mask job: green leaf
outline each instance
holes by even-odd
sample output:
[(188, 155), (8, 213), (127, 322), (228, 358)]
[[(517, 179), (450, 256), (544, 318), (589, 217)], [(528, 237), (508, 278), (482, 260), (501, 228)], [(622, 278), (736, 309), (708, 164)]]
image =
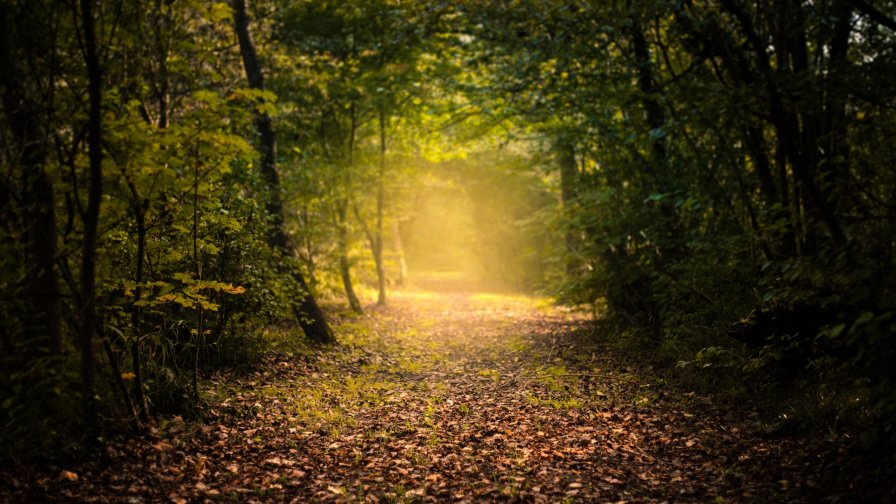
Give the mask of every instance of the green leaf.
[(829, 328), (824, 331), (828, 336), (833, 337), (838, 337), (843, 331), (847, 326), (843, 323), (839, 323), (834, 326)]
[(874, 313), (870, 311), (866, 311), (860, 315), (858, 319), (854, 322), (854, 326), (858, 326), (864, 324), (868, 322), (874, 318)]

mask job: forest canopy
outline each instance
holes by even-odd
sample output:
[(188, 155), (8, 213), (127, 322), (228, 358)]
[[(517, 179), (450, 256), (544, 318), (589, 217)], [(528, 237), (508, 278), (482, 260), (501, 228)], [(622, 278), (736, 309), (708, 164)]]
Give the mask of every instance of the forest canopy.
[(541, 292), (598, 314), (600, 330), (619, 342), (641, 346), (682, 376), (726, 376), (721, 382), (741, 395), (795, 384), (809, 417), (860, 430), (875, 440), (892, 440), (896, 426), (894, 375), (896, 169), (896, 3), (861, 1), (640, 0), (636, 2), (320, 0), (3, 1), (0, 5), (0, 281), (5, 301), (0, 306), (0, 457), (19, 458), (78, 439), (87, 446), (116, 424), (144, 428), (160, 415), (201, 410), (201, 382), (215, 369), (249, 363), (272, 344), (270, 327), (284, 339), (318, 345), (339, 343), (330, 319), (388, 304), (390, 290), (402, 287), (416, 271), (466, 271), (499, 288)]

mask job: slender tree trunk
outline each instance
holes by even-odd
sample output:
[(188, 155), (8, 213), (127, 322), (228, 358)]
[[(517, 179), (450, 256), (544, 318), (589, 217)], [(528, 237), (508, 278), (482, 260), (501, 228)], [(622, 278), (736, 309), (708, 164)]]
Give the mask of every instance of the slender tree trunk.
[(339, 258), (339, 267), (344, 288), (350, 307), (355, 313), (363, 314), (363, 309), (353, 287), (350, 264), (348, 257), (348, 220), (347, 215), (349, 202), (347, 196), (351, 191), (351, 177), (354, 166), (354, 152), (358, 122), (356, 104), (353, 99), (350, 104), (350, 123), (349, 134), (344, 155), (346, 160), (341, 176), (342, 188), (347, 194), (338, 200), (337, 219)]
[(406, 260), (403, 247), (403, 244), (399, 222), (396, 218), (392, 223), (393, 247), (395, 251), (399, 269), (398, 274), (397, 285), (404, 286), (407, 280), (408, 273)]
[[(137, 227), (136, 287), (134, 293), (135, 305), (132, 314), (133, 337), (129, 347), (133, 369), (135, 376), (133, 384), (134, 396), (140, 422), (148, 423), (150, 418), (148, 404), (146, 400), (141, 349), (142, 327), (142, 307), (137, 304), (142, 298), (142, 284), (144, 280), (145, 251), (146, 237), (148, 231), (146, 223), (146, 212), (149, 204), (148, 200), (141, 198), (136, 187), (130, 184)], [(154, 9), (152, 14), (154, 43), (158, 69), (154, 84), (158, 113), (156, 125), (159, 129), (167, 129), (169, 122), (169, 77), (168, 64), (169, 42), (166, 30), (170, 28), (171, 19), (162, 0), (154, 0)]]
[(122, 372), (119, 364), (118, 357), (115, 353), (107, 337), (101, 337), (103, 348), (109, 360), (110, 367), (113, 376), (113, 380), (121, 395), (122, 399), (131, 421), (138, 423), (138, 415), (136, 408), (122, 376)]
[[(787, 199), (789, 186), (786, 173), (786, 156), (780, 160), (776, 159), (776, 163), (784, 163), (779, 166), (779, 184), (776, 186), (763, 133), (760, 128), (754, 126), (746, 128), (745, 141), (759, 183), (760, 193), (769, 210), (772, 219), (783, 223), (780, 245), (775, 243), (769, 247), (763, 239), (761, 242), (768, 258), (772, 258), (771, 254), (776, 250), (785, 257), (792, 256), (796, 249), (794, 242), (794, 219)], [(751, 212), (751, 220), (756, 221), (756, 215)], [(739, 184), (743, 183), (738, 173)]]
[[(670, 172), (670, 164), (668, 160), (668, 147), (663, 129), (666, 125), (665, 111), (657, 100), (652, 57), (640, 20), (632, 18), (632, 25), (630, 29), (632, 46), (636, 64), (638, 88), (642, 96), (641, 100), (644, 110), (645, 121), (650, 131), (650, 170), (654, 175), (655, 189), (663, 195), (673, 191), (676, 175)], [(658, 219), (662, 222), (661, 228), (663, 235), (662, 255), (658, 254), (654, 263), (656, 267), (662, 268), (661, 260), (662, 256), (676, 256), (680, 247), (675, 244), (679, 237), (676, 210), (669, 198), (663, 198), (660, 202)], [(660, 340), (664, 335), (664, 322), (658, 308), (647, 302), (646, 306), (647, 322), (652, 328), (655, 340)], [(647, 275), (643, 275), (634, 286), (641, 296), (647, 297), (653, 288), (653, 283)]]
[[(201, 281), (203, 277), (203, 271), (201, 259), (199, 254), (198, 239), (198, 226), (199, 222), (198, 199), (199, 177), (199, 166), (197, 163), (194, 168), (193, 205), (192, 244), (193, 251), (194, 273), (196, 281)], [(191, 378), (193, 398), (199, 400), (198, 382), (199, 366), (199, 358), (203, 334), (204, 318), (203, 307), (199, 304), (198, 313), (198, 320), (195, 344), (194, 359)]]
[(350, 265), (347, 254), (340, 244), (339, 265), (340, 273), (347, 299), (350, 307), (352, 311), (358, 314), (363, 314), (363, 308), (354, 290), (350, 272)]
[(38, 348), (42, 347), (48, 349), (51, 354), (60, 354), (62, 350), (62, 335), (61, 324), (62, 320), (61, 299), (58, 276), (55, 263), (57, 247), (57, 238), (54, 189), (50, 178), (41, 165), (32, 165), (27, 159), (25, 165), (26, 177), (31, 179), (27, 186), (25, 202), (30, 208), (25, 209), (32, 220), (25, 234), (28, 253), (26, 263), (25, 296), (28, 302), (24, 324), (26, 337)]
[(773, 206), (778, 203), (778, 197), (777, 190), (774, 183), (764, 138), (761, 129), (755, 126), (751, 126), (746, 129), (745, 135), (746, 145), (757, 177), (759, 182), (760, 191), (764, 199), (769, 205)]
[(314, 253), (314, 244), (311, 235), (311, 216), (307, 202), (303, 207), (300, 216), (303, 229), (302, 234), (301, 257), (307, 268), (308, 272), (308, 282), (312, 285), (317, 285), (316, 272), (317, 266), (315, 262)]
[(154, 33), (158, 63), (158, 87), (156, 91), (156, 99), (158, 104), (159, 114), (157, 122), (158, 127), (163, 129), (167, 127), (168, 123), (169, 109), (169, 90), (168, 67), (167, 63), (168, 55), (168, 46), (163, 36), (162, 28), (163, 20), (167, 28), (170, 22), (167, 14), (163, 12), (163, 4), (162, 0), (155, 0), (154, 7)]
[(89, 101), (88, 127), (89, 185), (86, 210), (84, 216), (84, 231), (80, 277), (80, 340), (83, 418), (85, 430), (91, 442), (96, 430), (97, 411), (94, 396), (95, 370), (95, 360), (93, 342), (98, 330), (98, 321), (96, 303), (96, 261), (97, 233), (102, 195), (102, 92), (101, 81), (102, 75), (99, 63), (93, 13), (93, 0), (80, 0), (84, 39), (85, 59), (89, 83), (88, 87)]
[[(267, 212), (272, 221), (268, 238), (270, 245), (287, 259), (294, 255), (294, 248), (284, 228), (284, 213), (280, 190), (279, 176), (276, 167), (276, 139), (270, 116), (265, 113), (259, 113), (256, 120), (256, 127), (259, 132), (262, 155), (260, 170), (268, 190)], [(318, 343), (334, 343), (335, 338), (323, 313), (312, 295), (304, 278), (296, 265), (288, 265), (289, 273), (302, 291), (302, 300), (293, 304), (293, 311), (300, 325), (308, 338)], [(235, 28), (248, 81), (252, 89), (264, 90), (264, 80), (254, 43), (250, 32), (246, 0), (233, 0)]]
[(385, 275), (383, 264), (383, 230), (385, 195), (386, 138), (386, 114), (383, 106), (380, 106), (379, 112), (380, 161), (379, 161), (377, 195), (376, 200), (376, 223), (373, 247), (373, 253), (377, 275), (378, 291), (378, 297), (377, 304), (382, 306), (386, 304)]
[(774, 157), (780, 191), (780, 204), (786, 220), (786, 225), (781, 244), (783, 253), (789, 257), (798, 252), (797, 234), (796, 229), (798, 224), (796, 219), (797, 211), (792, 193), (787, 170), (787, 157), (782, 139), (778, 138), (776, 144)]
[(850, 194), (849, 185), (849, 145), (847, 141), (847, 112), (846, 107), (848, 94), (843, 82), (850, 65), (847, 58), (852, 25), (852, 8), (846, 0), (838, 0), (834, 5), (836, 20), (833, 32), (830, 39), (828, 69), (825, 79), (824, 115), (822, 121), (821, 139), (824, 153), (821, 165), (828, 168), (831, 180), (826, 181), (826, 194), (835, 204), (842, 203), (836, 195)]
[(363, 314), (363, 308), (354, 290), (350, 272), (350, 264), (348, 258), (347, 213), (347, 202), (343, 199), (338, 203), (337, 214), (337, 230), (338, 234), (339, 264), (340, 273), (346, 295), (350, 308), (356, 313)]
[(631, 30), (632, 45), (637, 67), (638, 87), (643, 96), (641, 100), (644, 106), (646, 123), (653, 133), (651, 141), (651, 159), (659, 179), (661, 193), (666, 191), (669, 182), (670, 174), (667, 169), (668, 150), (665, 135), (661, 134), (666, 122), (665, 113), (661, 105), (654, 95), (656, 88), (653, 75), (653, 64), (649, 47), (642, 28), (638, 20), (633, 19)]
[(142, 370), (142, 362), (140, 350), (140, 340), (142, 336), (142, 308), (138, 304), (142, 297), (142, 290), (146, 235), (147, 231), (145, 223), (145, 207), (136, 208), (137, 215), (138, 233), (135, 287), (134, 295), (135, 305), (132, 314), (133, 338), (130, 344), (130, 350), (133, 368), (135, 376), (133, 386), (139, 420), (144, 423), (149, 423), (148, 408), (144, 391), (144, 380)]
[[(576, 189), (578, 174), (578, 167), (576, 161), (574, 143), (561, 136), (556, 143), (557, 159), (560, 170), (561, 199), (565, 214), (569, 216), (572, 210), (572, 203), (576, 196)], [(568, 274), (574, 274), (577, 261), (572, 260), (575, 249), (575, 235), (568, 225), (564, 238), (567, 256), (566, 261), (566, 270)]]

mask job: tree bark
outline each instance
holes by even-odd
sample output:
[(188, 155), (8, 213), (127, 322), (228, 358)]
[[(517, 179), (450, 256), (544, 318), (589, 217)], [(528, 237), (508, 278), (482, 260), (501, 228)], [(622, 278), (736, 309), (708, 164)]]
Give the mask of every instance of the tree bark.
[[(813, 172), (819, 168), (817, 118), (813, 110), (786, 110), (778, 98), (772, 105), (772, 120), (782, 141), (795, 178), (799, 185), (800, 192), (805, 193), (807, 201), (818, 220), (824, 224), (836, 244), (842, 246), (846, 245), (846, 236), (831, 205), (818, 185)], [(779, 7), (777, 19), (781, 23), (774, 34), (773, 40), (779, 55), (779, 64), (787, 65), (789, 60), (790, 73), (798, 74), (808, 69), (808, 56), (801, 7), (798, 2), (782, 2)], [(806, 231), (810, 241), (814, 229), (810, 228)], [(774, 97), (780, 96), (776, 92)], [(773, 79), (769, 76), (770, 83)]]
[(772, 207), (778, 202), (778, 196), (776, 187), (773, 178), (762, 130), (755, 126), (747, 126), (745, 133), (745, 143), (751, 158), (754, 169), (759, 182), (760, 191), (764, 200)]
[(131, 420), (138, 425), (138, 413), (123, 378), (117, 355), (115, 353), (109, 341), (108, 337), (103, 336), (101, 339), (103, 348), (107, 356), (112, 373), (114, 382), (119, 391), (126, 409)]
[[(568, 216), (570, 215), (572, 202), (575, 198), (577, 193), (576, 189), (578, 174), (578, 168), (575, 155), (575, 144), (561, 135), (555, 146), (560, 172), (561, 198), (564, 211)], [(573, 232), (568, 226), (564, 237), (567, 256), (565, 268), (568, 274), (574, 274), (575, 271), (576, 261), (572, 260), (575, 249), (575, 237)]]
[(169, 116), (169, 90), (168, 67), (167, 63), (169, 46), (164, 39), (162, 29), (163, 22), (166, 28), (171, 25), (169, 15), (163, 12), (163, 4), (161, 0), (155, 0), (154, 4), (153, 21), (153, 35), (155, 40), (156, 50), (156, 57), (158, 61), (158, 86), (156, 89), (156, 97), (158, 109), (158, 115), (157, 124), (159, 128), (163, 129), (168, 126)]
[[(280, 190), (279, 176), (276, 167), (276, 139), (270, 116), (265, 113), (257, 113), (256, 126), (259, 134), (262, 157), (260, 165), (261, 174), (267, 186), (268, 192), (267, 212), (272, 221), (268, 237), (269, 244), (286, 258), (294, 256), (294, 248), (289, 237), (284, 228), (284, 213)], [(299, 286), (303, 295), (301, 301), (293, 304), (293, 311), (300, 325), (308, 338), (317, 343), (331, 343), (336, 340), (322, 311), (311, 293), (303, 276), (296, 266), (289, 265), (289, 274)], [(246, 0), (233, 0), (235, 28), (246, 74), (250, 87), (257, 90), (264, 90), (264, 80), (256, 50), (250, 32)]]
[(656, 90), (653, 74), (653, 64), (648, 44), (638, 20), (633, 19), (631, 31), (632, 45), (637, 67), (637, 77), (638, 87), (642, 95), (642, 103), (644, 107), (646, 123), (653, 133), (651, 141), (651, 158), (660, 183), (660, 191), (664, 193), (668, 186), (667, 160), (668, 156), (666, 139), (662, 129), (666, 123), (665, 113), (661, 105), (657, 100), (654, 94)]
[(383, 251), (383, 230), (385, 195), (386, 135), (386, 112), (381, 104), (379, 111), (379, 124), (380, 154), (379, 167), (377, 175), (378, 181), (376, 203), (376, 225), (374, 233), (373, 252), (377, 276), (378, 292), (378, 299), (377, 304), (381, 306), (386, 304), (385, 276), (382, 253)]
[(399, 221), (396, 219), (392, 221), (393, 247), (395, 251), (399, 267), (397, 283), (398, 286), (404, 286), (406, 282), (408, 273), (406, 260), (403, 247), (403, 243), (401, 235)]
[(99, 63), (92, 8), (93, 4), (92, 0), (81, 0), (80, 5), (84, 37), (85, 59), (88, 77), (89, 110), (88, 130), (89, 184), (86, 210), (84, 216), (84, 231), (80, 277), (80, 340), (83, 418), (85, 430), (91, 442), (96, 430), (97, 411), (94, 396), (95, 370), (95, 361), (93, 342), (98, 330), (98, 321), (96, 305), (96, 261), (97, 233), (102, 197), (102, 89), (101, 85), (102, 73)]
[(350, 264), (348, 258), (347, 209), (347, 201), (343, 199), (338, 202), (337, 215), (337, 225), (339, 256), (339, 265), (340, 273), (346, 295), (350, 308), (356, 313), (363, 314), (363, 308), (354, 290), (350, 270)]
[[(762, 42), (752, 25), (749, 17), (735, 4), (728, 0), (722, 0), (723, 7), (737, 19), (750, 45), (735, 44), (722, 25), (714, 22), (699, 30), (685, 15), (677, 20), (693, 35), (702, 39), (705, 47), (713, 49), (711, 55), (698, 51), (692, 51), (693, 57), (706, 58), (711, 62), (713, 57), (718, 56), (736, 86), (744, 87), (764, 84), (769, 94), (770, 107), (773, 111), (779, 109), (780, 99), (773, 83), (767, 78), (771, 73), (771, 64)], [(744, 143), (752, 161), (762, 197), (771, 210), (773, 220), (783, 220), (784, 226), (778, 245), (782, 256), (792, 256), (797, 250), (795, 229), (798, 224), (795, 211), (791, 206), (786, 154), (781, 136), (776, 134), (774, 153), (774, 168), (770, 161), (770, 151), (765, 140), (763, 127), (753, 124), (746, 124), (743, 129)], [(751, 48), (755, 55), (758, 72), (754, 71), (745, 52), (746, 48)], [(724, 77), (717, 73), (720, 84), (726, 85)]]
[[(779, 140), (778, 146), (789, 162), (795, 179), (800, 187), (793, 190), (806, 193), (808, 202), (819, 221), (825, 225), (837, 245), (845, 245), (846, 237), (833, 210), (814, 180), (812, 169), (817, 168), (818, 158), (816, 153), (817, 143), (816, 117), (803, 117), (804, 130), (800, 131), (800, 117), (794, 112), (785, 108), (778, 86), (780, 78), (772, 68), (766, 46), (757, 33), (750, 17), (741, 7), (731, 0), (721, 0), (721, 5), (736, 19), (754, 52), (759, 69), (764, 79), (769, 98), (770, 118)], [(806, 69), (805, 33), (802, 24), (799, 4), (787, 1), (776, 3), (775, 21), (778, 25), (773, 32), (773, 40), (780, 70), (793, 66), (789, 71)], [(797, 26), (789, 26), (795, 20)], [(798, 209), (794, 208), (794, 219)]]
[(848, 53), (852, 24), (852, 8), (846, 0), (839, 0), (834, 5), (834, 14), (836, 18), (829, 43), (829, 54), (828, 67), (824, 82), (824, 113), (821, 126), (821, 136), (823, 159), (820, 165), (827, 168), (831, 179), (826, 181), (826, 196), (835, 204), (835, 210), (840, 210), (838, 195), (849, 194), (849, 145), (847, 141), (847, 94), (844, 81), (849, 69)]
[[(349, 111), (349, 135), (347, 139), (344, 156), (347, 163), (338, 165), (341, 169), (341, 185), (346, 194), (337, 200), (337, 224), (339, 255), (339, 265), (342, 282), (350, 307), (355, 313), (363, 314), (363, 309), (353, 287), (350, 263), (348, 259), (348, 220), (347, 215), (349, 202), (348, 197), (351, 191), (351, 177), (354, 166), (354, 152), (358, 122), (357, 111), (355, 101), (351, 100)], [(326, 146), (326, 139), (322, 137), (322, 140)]]
[[(657, 99), (651, 52), (639, 19), (632, 18), (631, 39), (637, 69), (637, 81), (645, 116), (645, 121), (650, 131), (650, 159), (656, 191), (664, 195), (673, 191), (676, 177), (671, 171), (668, 159), (668, 147), (663, 129), (666, 125), (665, 111)], [(676, 245), (679, 237), (676, 209), (671, 203), (670, 198), (663, 198), (659, 203), (659, 218), (661, 222), (662, 241), (658, 244), (663, 250), (662, 254), (657, 254), (654, 264), (657, 268), (662, 268), (661, 256), (676, 256), (681, 248)], [(659, 309), (649, 303), (646, 306), (647, 318), (655, 339), (660, 341), (664, 336), (664, 323)], [(639, 291), (646, 296), (653, 288), (653, 284), (649, 277), (645, 275), (639, 279)]]
[(132, 313), (133, 339), (130, 343), (130, 349), (133, 369), (135, 376), (133, 385), (139, 421), (149, 423), (149, 412), (144, 390), (144, 382), (142, 368), (142, 361), (140, 349), (140, 339), (142, 335), (142, 307), (137, 305), (142, 297), (142, 288), (145, 257), (145, 246), (147, 230), (145, 220), (145, 207), (139, 201), (135, 205), (138, 229), (138, 238), (135, 286), (134, 295), (135, 305)]

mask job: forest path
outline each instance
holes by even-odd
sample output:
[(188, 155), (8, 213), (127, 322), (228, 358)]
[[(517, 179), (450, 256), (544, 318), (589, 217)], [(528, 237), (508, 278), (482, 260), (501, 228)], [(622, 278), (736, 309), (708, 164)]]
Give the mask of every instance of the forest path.
[(84, 469), (78, 482), (53, 490), (59, 495), (81, 499), (184, 502), (209, 500), (386, 502), (516, 500), (529, 502), (588, 501), (639, 501), (777, 500), (783, 492), (792, 495), (794, 480), (777, 459), (788, 446), (746, 434), (755, 420), (717, 413), (707, 400), (686, 393), (674, 398), (647, 369), (629, 366), (592, 343), (590, 317), (526, 296), (462, 292), (444, 284), (433, 290), (406, 290), (392, 293), (388, 308), (369, 307), (370, 314), (337, 322), (342, 341), (338, 347), (310, 356), (279, 355), (248, 374), (217, 374), (207, 384), (207, 424), (169, 420), (154, 430), (154, 439), (131, 440), (127, 446), (111, 449), (113, 462), (104, 469)]

